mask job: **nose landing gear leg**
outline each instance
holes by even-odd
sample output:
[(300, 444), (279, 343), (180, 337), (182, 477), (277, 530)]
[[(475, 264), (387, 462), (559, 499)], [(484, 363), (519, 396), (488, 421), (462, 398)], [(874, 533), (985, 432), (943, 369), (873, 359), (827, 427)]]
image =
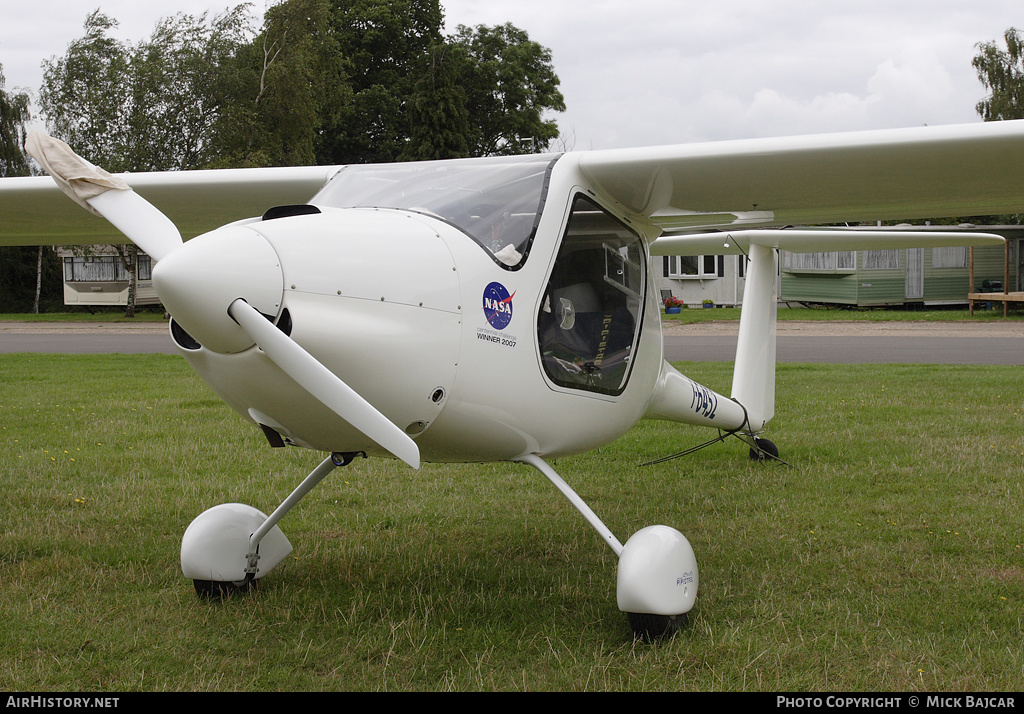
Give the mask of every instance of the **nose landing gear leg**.
[(292, 546), (277, 524), (286, 513), (337, 467), (348, 465), (359, 453), (332, 453), (318, 465), (269, 517), (254, 507), (239, 503), (223, 504), (210, 508), (192, 521), (183, 536), (181, 550), (181, 565), (184, 576), (192, 579), (196, 590), (201, 596), (220, 597), (249, 589), (292, 551)]

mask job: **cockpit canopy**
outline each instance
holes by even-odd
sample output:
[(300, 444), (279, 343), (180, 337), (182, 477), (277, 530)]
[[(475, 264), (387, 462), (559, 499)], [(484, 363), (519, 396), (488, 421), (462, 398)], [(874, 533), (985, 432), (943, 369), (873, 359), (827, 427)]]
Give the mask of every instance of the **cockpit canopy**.
[(340, 208), (363, 207), (402, 209), (419, 212), (445, 221), (462, 230), (486, 250), (500, 266), (511, 270), (518, 269), (525, 261), (546, 199), (547, 179), (558, 156), (549, 154), (376, 165), (351, 165), (339, 171), (312, 200), (312, 204)]

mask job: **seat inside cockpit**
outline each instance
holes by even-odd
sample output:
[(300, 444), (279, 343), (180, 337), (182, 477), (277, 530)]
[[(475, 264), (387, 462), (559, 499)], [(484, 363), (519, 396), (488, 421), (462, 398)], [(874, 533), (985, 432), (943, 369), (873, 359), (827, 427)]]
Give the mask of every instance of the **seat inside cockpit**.
[(577, 198), (545, 291), (538, 319), (538, 337), (544, 370), (551, 381), (560, 386), (613, 395), (621, 393), (628, 377), (641, 322), (645, 279), (642, 245), (638, 236), (591, 200), (582, 196)]

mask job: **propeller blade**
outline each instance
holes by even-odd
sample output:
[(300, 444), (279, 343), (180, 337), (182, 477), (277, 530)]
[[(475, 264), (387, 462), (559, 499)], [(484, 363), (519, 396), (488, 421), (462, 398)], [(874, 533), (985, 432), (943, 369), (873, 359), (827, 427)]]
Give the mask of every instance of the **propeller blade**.
[(133, 190), (110, 190), (87, 200), (90, 206), (94, 208), (116, 228), (154, 260), (158, 261), (183, 244), (180, 232), (170, 219)]
[(67, 144), (40, 131), (34, 131), (26, 138), (26, 150), (54, 180), (64, 193), (91, 212), (106, 219), (156, 261), (182, 245), (182, 238), (177, 228), (165, 215), (136, 193), (121, 179), (95, 166), (75, 153)]
[(231, 304), (227, 312), (278, 367), (333, 411), (380, 446), (414, 468), (419, 469), (420, 459), (418, 447), (409, 436), (300, 346), (271, 323), (260, 313), (241, 298)]

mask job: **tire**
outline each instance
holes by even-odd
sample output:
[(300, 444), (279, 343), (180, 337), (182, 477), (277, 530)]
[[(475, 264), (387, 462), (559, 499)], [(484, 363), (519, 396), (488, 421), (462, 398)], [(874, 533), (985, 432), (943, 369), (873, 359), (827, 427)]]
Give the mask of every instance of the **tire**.
[(653, 641), (670, 638), (689, 620), (687, 614), (675, 616), (640, 613), (627, 613), (628, 620), (635, 639), (640, 639), (646, 641)]
[(751, 460), (758, 461), (774, 460), (778, 459), (779, 453), (778, 447), (770, 440), (757, 438), (755, 437), (756, 448), (751, 448), (749, 453)]
[(234, 595), (248, 592), (256, 587), (256, 580), (251, 578), (238, 583), (221, 581), (203, 580), (193, 580), (194, 587), (198, 595), (203, 598), (212, 599), (224, 599)]

